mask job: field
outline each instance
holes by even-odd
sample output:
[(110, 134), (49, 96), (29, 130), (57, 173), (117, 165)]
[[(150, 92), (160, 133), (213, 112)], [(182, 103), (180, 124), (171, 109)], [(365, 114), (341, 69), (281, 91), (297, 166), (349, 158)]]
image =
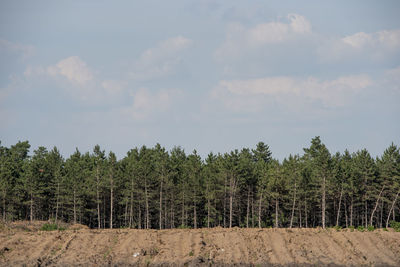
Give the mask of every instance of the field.
[(74, 226), (62, 231), (40, 231), (38, 226), (20, 223), (8, 227), (3, 226), (0, 232), (0, 266), (110, 266), (226, 266), (230, 265), (243, 266), (342, 266), (400, 266), (400, 234), (390, 229), (388, 231), (380, 230), (362, 232), (358, 231), (327, 229), (242, 229), (238, 228), (226, 229), (221, 228), (203, 229), (145, 230), (124, 229), (102, 230), (92, 230), (80, 225)]

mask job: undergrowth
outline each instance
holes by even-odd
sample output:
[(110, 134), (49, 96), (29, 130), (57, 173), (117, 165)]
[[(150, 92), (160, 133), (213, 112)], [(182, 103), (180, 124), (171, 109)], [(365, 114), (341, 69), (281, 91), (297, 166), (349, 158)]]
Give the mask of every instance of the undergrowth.
[(400, 232), (400, 222), (392, 221), (390, 221), (390, 225), (396, 232)]
[(40, 230), (45, 231), (50, 231), (61, 230), (59, 231), (65, 230), (65, 228), (55, 223), (47, 223), (43, 225), (40, 229)]

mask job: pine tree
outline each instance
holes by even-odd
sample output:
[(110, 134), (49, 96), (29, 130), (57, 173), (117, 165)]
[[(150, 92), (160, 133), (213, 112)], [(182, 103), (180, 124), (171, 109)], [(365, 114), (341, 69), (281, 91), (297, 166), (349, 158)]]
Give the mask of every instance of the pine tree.
[(327, 227), (326, 226), (326, 203), (327, 185), (331, 176), (331, 155), (326, 147), (321, 141), (319, 136), (312, 139), (310, 148), (304, 148), (305, 153), (305, 157), (309, 160), (312, 167), (312, 173), (313, 177), (317, 182), (320, 186), (321, 198), (321, 223), (323, 228)]

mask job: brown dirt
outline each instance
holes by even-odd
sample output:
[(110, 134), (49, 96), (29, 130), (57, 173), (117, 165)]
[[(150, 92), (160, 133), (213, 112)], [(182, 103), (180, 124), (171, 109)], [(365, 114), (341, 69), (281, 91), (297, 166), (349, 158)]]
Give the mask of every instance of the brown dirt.
[(237, 228), (229, 229), (218, 228), (191, 230), (187, 229), (165, 230), (130, 230), (126, 229), (100, 230), (80, 229), (83, 227), (73, 226), (77, 230), (53, 231), (26, 231), (17, 227), (0, 230), (0, 266), (102, 266), (106, 265), (117, 266), (226, 266), (230, 265), (263, 266), (400, 266), (400, 233), (389, 231), (378, 230), (371, 232), (352, 232), (348, 230), (337, 231), (333, 229), (241, 229)]

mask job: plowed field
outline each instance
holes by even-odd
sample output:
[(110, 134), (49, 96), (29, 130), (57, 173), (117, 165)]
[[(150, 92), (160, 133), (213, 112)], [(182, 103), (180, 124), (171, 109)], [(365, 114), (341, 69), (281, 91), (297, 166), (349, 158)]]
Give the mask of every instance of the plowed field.
[(211, 229), (139, 230), (124, 229), (104, 230), (92, 230), (88, 229), (57, 231), (41, 231), (1, 230), (0, 235), (0, 266), (149, 266), (227, 266), (231, 265), (250, 266), (355, 266), (400, 266), (400, 233), (389, 231), (377, 230), (370, 232), (362, 232), (346, 230), (337, 231), (333, 229), (232, 229), (215, 228)]

